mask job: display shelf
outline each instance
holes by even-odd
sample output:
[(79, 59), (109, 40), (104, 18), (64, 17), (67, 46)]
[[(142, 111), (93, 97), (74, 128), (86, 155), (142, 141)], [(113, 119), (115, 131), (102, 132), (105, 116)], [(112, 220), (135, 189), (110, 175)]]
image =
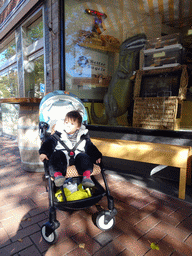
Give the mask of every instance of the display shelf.
[(28, 103), (40, 103), (41, 99), (42, 98), (2, 98), (4, 99), (0, 99), (0, 103), (10, 103), (15, 104), (19, 103), (17, 104)]
[(118, 53), (120, 49), (119, 47), (115, 47), (111, 46), (112, 47), (108, 46), (105, 46), (93, 44), (91, 42), (89, 43), (76, 43), (80, 46), (83, 47), (87, 47), (89, 48), (103, 51), (114, 52)]
[(168, 50), (181, 49), (183, 48), (181, 44), (173, 44), (175, 45), (171, 45), (165, 46), (161, 48), (144, 49), (143, 52), (146, 53), (153, 53), (160, 52), (165, 50), (166, 51)]
[(76, 85), (81, 86), (89, 84), (91, 84), (97, 87), (108, 87), (109, 84), (111, 79), (107, 79), (95, 78), (89, 78), (81, 77), (83, 78), (76, 77), (78, 78), (73, 78), (73, 84)]

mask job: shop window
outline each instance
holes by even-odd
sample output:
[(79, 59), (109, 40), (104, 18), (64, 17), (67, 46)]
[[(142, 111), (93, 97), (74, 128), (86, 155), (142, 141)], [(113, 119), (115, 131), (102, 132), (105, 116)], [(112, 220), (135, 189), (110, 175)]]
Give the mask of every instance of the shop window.
[(23, 24), (22, 29), (23, 44), (24, 52), (23, 50), (24, 56), (24, 70), (25, 92), (25, 97), (31, 97), (42, 98), (44, 94), (40, 92), (42, 87), (44, 88), (44, 48), (43, 27), (43, 23), (42, 10), (41, 10), (36, 13), (27, 21)]
[[(149, 129), (166, 129), (170, 130), (187, 129), (192, 127), (192, 117), (191, 113), (192, 101), (185, 101), (187, 93), (187, 100), (192, 93), (191, 87), (187, 87), (188, 83), (188, 77), (187, 70), (182, 63), (182, 47), (179, 43), (177, 34), (173, 35), (168, 38), (161, 40), (169, 47), (162, 50), (158, 47), (154, 46), (155, 50), (151, 48), (147, 49), (147, 43), (152, 38), (147, 38), (146, 34), (155, 36), (158, 29), (154, 29), (153, 33), (149, 34), (145, 26), (139, 21), (142, 14), (138, 11), (138, 25), (131, 24), (129, 18), (134, 12), (130, 11), (132, 1), (114, 1), (116, 0), (90, 1), (65, 0), (65, 69), (65, 89), (70, 92), (78, 96), (83, 102), (88, 112), (89, 120), (89, 124), (94, 125), (103, 125), (120, 126)], [(173, 41), (177, 42), (171, 51), (170, 45)], [(181, 100), (182, 102), (180, 108), (178, 104)], [(139, 4), (137, 10), (140, 9)]]
[(4, 64), (12, 57), (15, 55), (16, 55), (16, 46), (15, 39), (12, 40), (12, 41), (8, 43), (5, 47), (0, 50), (0, 67)]
[(38, 18), (34, 21), (34, 22), (25, 28), (26, 32), (25, 36), (26, 38), (26, 46), (28, 46), (35, 42), (36, 42), (40, 39), (43, 38), (43, 25), (42, 16)]
[(18, 97), (18, 87), (17, 72), (17, 68), (15, 67), (13, 67), (3, 73), (0, 74), (0, 98)]
[(25, 93), (26, 97), (29, 97), (42, 98), (43, 95), (42, 94), (40, 91), (41, 87), (44, 83), (44, 57), (42, 54), (41, 56), (27, 62), (25, 66)]
[(17, 67), (16, 50), (16, 46), (15, 37), (14, 33), (1, 43), (0, 48), (0, 98), (18, 97), (18, 72)]
[[(104, 102), (105, 96), (108, 92), (110, 83), (118, 65), (119, 59), (120, 45), (123, 40), (123, 29), (118, 17), (122, 17), (123, 9), (116, 1), (110, 1), (105, 0), (96, 4), (91, 1), (85, 1), (67, 0), (65, 3), (65, 43), (66, 81), (66, 85), (65, 89), (79, 97), (83, 101), (88, 113), (90, 124), (103, 124), (108, 125), (114, 122), (115, 125), (128, 125), (127, 116), (127, 106), (125, 111), (119, 114), (111, 120), (108, 119), (109, 115), (106, 112), (106, 106)], [(111, 99), (115, 96), (110, 94)]]

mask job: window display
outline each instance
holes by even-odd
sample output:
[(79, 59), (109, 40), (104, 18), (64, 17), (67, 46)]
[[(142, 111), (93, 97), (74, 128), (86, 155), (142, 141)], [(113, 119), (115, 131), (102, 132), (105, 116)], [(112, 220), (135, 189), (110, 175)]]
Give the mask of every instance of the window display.
[[(65, 45), (66, 67), (66, 84), (65, 89), (82, 99), (90, 117), (89, 122), (91, 124), (97, 123), (95, 118), (94, 121), (91, 112), (91, 103), (93, 106), (95, 115), (99, 118), (105, 110), (104, 98), (108, 91), (112, 77), (118, 64), (120, 45), (123, 38), (122, 30), (115, 28), (110, 16), (112, 13), (108, 11), (104, 11), (108, 5), (108, 1), (103, 1), (103, 3), (97, 6), (97, 7), (89, 1), (83, 1), (81, 2), (73, 0), (74, 1), (65, 1)], [(113, 13), (123, 14), (120, 6), (116, 9), (112, 2), (109, 6)]]

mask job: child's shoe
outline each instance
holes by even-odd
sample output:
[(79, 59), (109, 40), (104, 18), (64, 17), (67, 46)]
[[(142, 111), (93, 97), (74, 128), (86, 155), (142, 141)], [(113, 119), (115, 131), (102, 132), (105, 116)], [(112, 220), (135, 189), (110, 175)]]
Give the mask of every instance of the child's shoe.
[(65, 178), (62, 174), (63, 173), (57, 172), (55, 173), (54, 174), (54, 179), (55, 185), (56, 187), (60, 187), (64, 184)]
[(95, 186), (94, 182), (91, 180), (90, 176), (91, 172), (90, 171), (86, 171), (83, 173), (83, 177), (82, 184), (83, 186), (88, 188), (93, 187)]

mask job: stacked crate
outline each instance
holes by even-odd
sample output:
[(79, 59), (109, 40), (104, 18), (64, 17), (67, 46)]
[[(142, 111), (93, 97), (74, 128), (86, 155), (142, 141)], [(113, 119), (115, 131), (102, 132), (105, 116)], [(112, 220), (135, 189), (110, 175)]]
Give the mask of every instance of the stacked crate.
[[(180, 108), (180, 104), (186, 95), (188, 80), (187, 67), (182, 64), (183, 47), (182, 47), (179, 34), (171, 34), (173, 35), (164, 36), (147, 41), (144, 49), (141, 53), (140, 60), (140, 70), (136, 74), (134, 90), (134, 99), (133, 122), (134, 127), (150, 129), (165, 129), (174, 130), (179, 127)], [(181, 75), (178, 86), (178, 93), (176, 96), (173, 91), (167, 90), (167, 82), (163, 80), (163, 76), (167, 76), (175, 71), (177, 76), (179, 71)], [(156, 74), (158, 76), (162, 85), (161, 90), (154, 96), (152, 88), (159, 89), (157, 81), (152, 77), (149, 84), (146, 84), (143, 90), (142, 83), (143, 82), (142, 78), (144, 76), (152, 76)], [(173, 76), (173, 80), (177, 80)], [(173, 88), (173, 86), (169, 88)]]
[(145, 48), (141, 53), (141, 64), (140, 69), (145, 70), (160, 68), (172, 67), (180, 65), (183, 63), (183, 48), (180, 42), (180, 38), (179, 33), (175, 34), (174, 34), (153, 39), (146, 42)]
[[(145, 48), (141, 54), (140, 63), (140, 70), (136, 71), (136, 76), (134, 90), (134, 98), (133, 121), (133, 127), (149, 129), (162, 129), (175, 130), (179, 128), (181, 119), (183, 100), (185, 100), (186, 96), (188, 81), (188, 77), (187, 66), (182, 64), (182, 60), (183, 48), (180, 42), (179, 34), (170, 35), (147, 41)], [(170, 75), (174, 72), (177, 73), (181, 73), (177, 95), (173, 94), (171, 91), (164, 89), (154, 97), (150, 86), (155, 86), (152, 88), (158, 88), (157, 81), (152, 78), (150, 84), (146, 84), (145, 89), (142, 85), (144, 78), (142, 81), (143, 76), (151, 76), (158, 74), (162, 84), (166, 89), (163, 78), (163, 74)], [(144, 88), (144, 92), (140, 89)]]
[(165, 98), (161, 97), (155, 98), (156, 97), (143, 98), (139, 98), (139, 97), (135, 99), (134, 111), (133, 126), (138, 128), (153, 129), (167, 129), (172, 130), (176, 129), (177, 125), (178, 125), (176, 117), (177, 117), (178, 103), (178, 99), (175, 97), (169, 97)]

